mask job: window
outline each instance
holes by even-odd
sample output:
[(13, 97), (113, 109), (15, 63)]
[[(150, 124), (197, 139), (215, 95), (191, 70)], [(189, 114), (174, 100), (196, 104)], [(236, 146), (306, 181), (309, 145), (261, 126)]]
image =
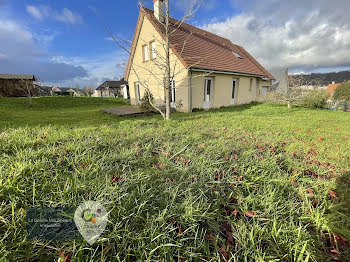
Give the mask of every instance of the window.
[(237, 58), (242, 59), (242, 58), (239, 53), (238, 53), (234, 51), (231, 52), (237, 57)]
[(171, 92), (170, 101), (171, 103), (175, 103), (176, 101), (176, 94), (175, 89), (176, 91), (175, 86), (175, 80), (171, 80)]
[(261, 92), (261, 96), (265, 96), (267, 92), (268, 94), (269, 91), (269, 86), (262, 86)]
[(151, 58), (154, 59), (157, 57), (156, 49), (156, 45), (155, 41), (154, 41), (150, 43), (151, 49)]
[(231, 96), (232, 100), (234, 100), (236, 96), (237, 81), (235, 78), (233, 81), (232, 89), (232, 93)]
[(143, 56), (144, 62), (148, 61), (149, 59), (149, 54), (148, 45), (144, 45), (143, 48)]
[(204, 97), (204, 102), (210, 102), (211, 98), (211, 93), (212, 79), (205, 79)]
[(250, 82), (249, 91), (252, 91), (253, 79), (250, 79)]
[(141, 100), (140, 85), (139, 81), (138, 83), (137, 81), (135, 84), (135, 92), (137, 101), (140, 102)]

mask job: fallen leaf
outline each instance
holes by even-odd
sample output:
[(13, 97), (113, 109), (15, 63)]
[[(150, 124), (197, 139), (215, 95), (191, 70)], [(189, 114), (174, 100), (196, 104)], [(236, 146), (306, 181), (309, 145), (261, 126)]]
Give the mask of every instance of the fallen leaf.
[(214, 240), (217, 238), (212, 234), (207, 234), (206, 233), (205, 238), (210, 240)]
[(299, 185), (293, 180), (295, 179), (291, 179), (291, 181), (290, 181), (293, 186), (297, 187)]
[(309, 188), (305, 190), (307, 191), (306, 192), (312, 196), (314, 196), (315, 195), (313, 189)]
[(152, 167), (155, 168), (164, 169), (164, 165), (160, 163), (156, 163), (158, 164), (153, 164)]
[(228, 259), (228, 254), (226, 250), (222, 247), (220, 249), (221, 254), (223, 255), (225, 259)]
[(112, 175), (111, 180), (113, 182), (120, 182), (120, 181), (124, 179), (122, 177), (118, 177), (114, 175)]
[(225, 161), (229, 161), (229, 156), (228, 158), (227, 156), (222, 159)]
[(236, 209), (235, 208), (232, 212), (233, 215), (237, 217), (239, 215), (240, 211)]
[(331, 249), (333, 250), (330, 250), (330, 253), (334, 254), (341, 255), (341, 252), (335, 249)]
[(245, 216), (250, 217), (254, 217), (256, 214), (256, 212), (248, 211), (246, 211), (245, 214)]
[(336, 192), (332, 190), (329, 190), (328, 192), (332, 200), (333, 199), (338, 199)]
[(318, 139), (319, 141), (323, 141), (324, 140), (323, 137), (319, 137)]
[(168, 182), (173, 183), (175, 182), (174, 179), (170, 178), (164, 178), (164, 180)]
[(81, 167), (81, 168), (86, 169), (87, 167), (87, 165), (86, 164), (82, 164)]
[(237, 160), (238, 158), (237, 154), (236, 156), (235, 154), (233, 157), (233, 160)]
[(203, 148), (207, 145), (204, 143), (199, 145), (202, 149)]

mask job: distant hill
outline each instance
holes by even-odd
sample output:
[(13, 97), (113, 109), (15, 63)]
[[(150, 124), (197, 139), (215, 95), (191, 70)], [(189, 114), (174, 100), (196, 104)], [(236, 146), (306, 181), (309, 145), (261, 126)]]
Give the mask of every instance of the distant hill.
[(345, 81), (349, 81), (350, 79), (350, 71), (343, 71), (341, 72), (320, 73), (303, 74), (293, 75), (289, 75), (289, 78), (294, 80), (301, 79), (302, 77), (304, 83), (309, 83), (312, 85), (318, 85), (318, 83), (321, 85), (326, 86), (334, 81), (336, 83), (341, 83)]

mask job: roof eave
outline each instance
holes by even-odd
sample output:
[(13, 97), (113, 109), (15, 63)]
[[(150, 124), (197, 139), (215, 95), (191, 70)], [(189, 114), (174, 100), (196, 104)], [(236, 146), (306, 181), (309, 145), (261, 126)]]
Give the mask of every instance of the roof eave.
[(194, 67), (190, 67), (189, 70), (201, 72), (216, 73), (226, 74), (233, 75), (248, 76), (253, 77), (266, 78), (270, 80), (273, 80), (264, 75), (252, 74), (240, 72), (229, 71), (213, 69), (204, 68)]

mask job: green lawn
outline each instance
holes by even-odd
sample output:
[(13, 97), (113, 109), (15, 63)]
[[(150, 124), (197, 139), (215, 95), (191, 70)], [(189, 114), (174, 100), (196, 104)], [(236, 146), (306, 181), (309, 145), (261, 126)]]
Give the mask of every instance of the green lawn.
[[(29, 108), (27, 99), (0, 99), (0, 261), (56, 261), (60, 250), (73, 253), (71, 261), (324, 261), (350, 261), (350, 132), (350, 113), (298, 108), (288, 109), (282, 105), (255, 104), (189, 114), (176, 113), (172, 121), (166, 122), (156, 115), (128, 118), (120, 118), (102, 113), (99, 109), (127, 104), (124, 100), (91, 98), (34, 98), (34, 106)], [(68, 241), (26, 241), (25, 220), (25, 208), (48, 206), (77, 206), (87, 200), (98, 200), (110, 210), (108, 229), (92, 247), (82, 240)]]

